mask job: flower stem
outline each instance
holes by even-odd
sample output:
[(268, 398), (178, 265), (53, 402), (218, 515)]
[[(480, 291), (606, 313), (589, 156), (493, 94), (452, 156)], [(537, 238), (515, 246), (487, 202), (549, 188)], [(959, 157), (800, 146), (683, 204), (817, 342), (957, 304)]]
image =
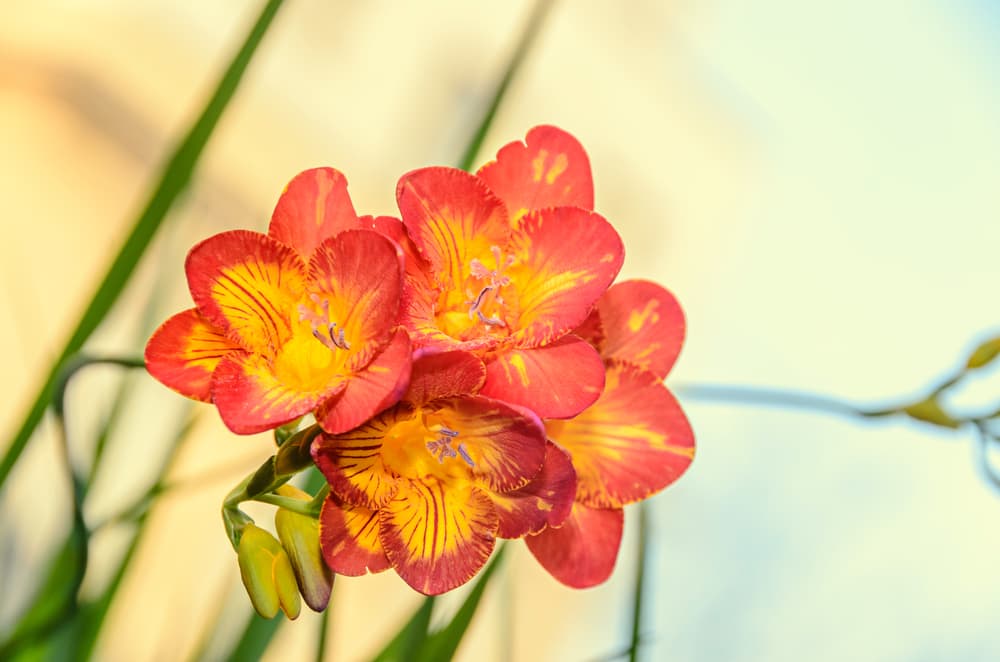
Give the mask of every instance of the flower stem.
[(634, 662), (638, 659), (638, 651), (640, 644), (640, 632), (642, 624), (642, 611), (644, 606), (645, 578), (647, 567), (647, 553), (649, 520), (647, 502), (640, 502), (638, 509), (638, 535), (636, 557), (636, 572), (633, 593), (633, 602), (631, 640), (629, 651), (629, 661)]
[(897, 413), (897, 409), (866, 410), (843, 400), (823, 395), (787, 390), (754, 387), (705, 384), (684, 384), (676, 389), (679, 394), (688, 399), (754, 406), (758, 405), (785, 408), (795, 408), (853, 417), (868, 418), (886, 416)]
[(316, 662), (324, 662), (326, 658), (327, 639), (329, 634), (332, 609), (329, 602), (326, 608), (320, 616), (320, 627), (317, 638), (316, 656), (315, 658)]
[(314, 504), (314, 500), (306, 501), (290, 497), (269, 493), (254, 496), (252, 500), (265, 503), (316, 519), (319, 514), (319, 510)]

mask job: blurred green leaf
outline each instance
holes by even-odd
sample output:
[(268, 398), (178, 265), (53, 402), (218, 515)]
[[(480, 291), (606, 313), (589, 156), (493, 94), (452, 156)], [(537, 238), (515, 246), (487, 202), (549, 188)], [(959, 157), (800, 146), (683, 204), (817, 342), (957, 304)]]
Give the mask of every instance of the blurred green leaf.
[(265, 619), (253, 611), (251, 617), (235, 646), (225, 659), (231, 662), (244, 662), (250, 660), (259, 660), (267, 649), (278, 628), (287, 620), (283, 618)]
[(941, 407), (939, 402), (934, 398), (929, 398), (922, 401), (906, 407), (902, 411), (912, 418), (917, 420), (935, 425), (952, 429), (957, 429), (961, 424), (945, 412)]
[(472, 589), (449, 623), (441, 629), (429, 635), (428, 630), (435, 599), (433, 596), (427, 597), (406, 623), (400, 629), (393, 639), (373, 658), (373, 662), (434, 662), (452, 659), (472, 621), (486, 588), (503, 559), (505, 549), (505, 545), (501, 545), (492, 559), (477, 579)]
[(78, 585), (77, 574), (83, 561), (80, 533), (75, 527), (65, 542), (50, 562), (45, 581), (39, 586), (33, 604), (22, 616), (12, 632), (0, 646), (0, 660), (10, 659), (27, 651), (36, 643), (48, 637), (66, 621), (67, 605), (72, 605)]
[(996, 337), (988, 340), (979, 345), (972, 353), (967, 360), (966, 367), (969, 370), (979, 369), (989, 364), (1000, 355), (1000, 337)]
[(537, 0), (527, 21), (518, 43), (506, 67), (503, 75), (498, 82), (493, 95), (459, 162), (458, 167), (463, 170), (471, 170), (490, 127), (512, 81), (518, 72), (541, 28), (554, 0)]
[(503, 559), (506, 546), (502, 543), (493, 558), (480, 575), (472, 589), (447, 626), (432, 634), (421, 649), (416, 659), (420, 662), (436, 662), (440, 660), (449, 660), (453, 658), (474, 616), (486, 588)]
[(58, 358), (54, 363), (0, 463), (0, 486), (2, 486), (24, 449), (50, 403), (56, 384), (64, 363), (77, 353), (106, 316), (127, 284), (140, 259), (175, 201), (188, 184), (198, 160), (225, 109), (232, 98), (247, 67), (283, 0), (269, 0), (266, 4), (243, 44), (227, 68), (209, 101), (167, 163), (144, 209), (136, 221), (72, 332)]
[(431, 596), (424, 599), (421, 605), (387, 645), (373, 658), (373, 662), (409, 662), (419, 659), (418, 655), (427, 639), (429, 624), (436, 598)]

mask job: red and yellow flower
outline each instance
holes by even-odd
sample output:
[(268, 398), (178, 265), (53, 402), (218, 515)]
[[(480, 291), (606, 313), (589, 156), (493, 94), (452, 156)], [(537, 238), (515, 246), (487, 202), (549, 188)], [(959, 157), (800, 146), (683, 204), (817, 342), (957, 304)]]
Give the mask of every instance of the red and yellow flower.
[(674, 297), (661, 287), (648, 281), (625, 281), (610, 288), (600, 301), (596, 310), (578, 331), (598, 348), (606, 366), (606, 385), (599, 399), (590, 407), (570, 420), (546, 420), (546, 434), (570, 454), (577, 478), (575, 502), (566, 521), (525, 539), (529, 548), (542, 565), (558, 580), (572, 587), (585, 588), (605, 581), (613, 570), (622, 534), (624, 505), (645, 499), (676, 481), (686, 470), (694, 457), (694, 435), (680, 406), (662, 382), (675, 362), (684, 338), (684, 316)]
[(575, 490), (575, 477), (567, 455), (547, 441), (541, 422), (531, 411), (476, 394), (488, 376), (482, 361), (466, 351), (423, 355), (414, 361), (410, 386), (400, 403), (355, 429), (341, 434), (321, 434), (312, 445), (313, 457), (332, 488), (320, 517), (320, 537), (324, 558), (334, 572), (351, 576), (393, 568), (407, 583), (420, 592), (432, 595), (451, 590), (472, 578), (489, 558), (497, 537), (520, 537), (561, 522), (569, 513)]
[(243, 230), (224, 232), (197, 244), (187, 256), (186, 272), (195, 307), (170, 317), (151, 337), (145, 354), (148, 371), (164, 384), (190, 398), (215, 403), (225, 424), (235, 433), (246, 434), (272, 429), (314, 410), (323, 428), (334, 433), (351, 429), (397, 401), (408, 380), (411, 350), (407, 333), (398, 327), (404, 256), (396, 244), (372, 229), (373, 220), (357, 217), (348, 195), (346, 179), (334, 169), (321, 168), (303, 172), (290, 182), (276, 204), (267, 235)]
[(440, 167), (420, 169), (403, 176), (396, 190), (406, 241), (401, 229), (381, 228), (407, 248), (408, 261), (402, 320), (417, 347), (438, 351), (457, 350), (473, 352), (485, 362), (487, 376), (481, 394), (530, 408), (541, 417), (570, 418), (593, 402), (602, 390), (604, 375), (602, 362), (594, 348), (571, 332), (581, 324), (618, 273), (624, 256), (620, 237), (605, 219), (592, 211), (593, 189), (586, 155), (573, 137), (553, 127), (538, 127), (529, 132), (526, 143), (515, 142), (501, 149), (496, 159), (474, 175), (456, 169)]

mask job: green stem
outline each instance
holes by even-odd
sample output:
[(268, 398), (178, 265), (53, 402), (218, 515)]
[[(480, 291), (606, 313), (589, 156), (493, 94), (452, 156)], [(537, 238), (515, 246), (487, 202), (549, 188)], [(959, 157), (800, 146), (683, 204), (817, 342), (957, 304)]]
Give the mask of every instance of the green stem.
[(133, 226), (51, 368), (0, 462), (0, 488), (4, 484), (48, 407), (54, 394), (57, 379), (67, 361), (78, 352), (104, 319), (129, 281), (130, 277), (171, 207), (190, 181), (196, 164), (226, 107), (232, 98), (247, 67), (283, 0), (268, 0), (245, 41), (227, 68), (208, 103), (170, 158), (144, 209)]
[(638, 508), (638, 536), (636, 558), (636, 572), (633, 593), (634, 598), (632, 616), (631, 641), (629, 651), (629, 662), (637, 662), (640, 643), (640, 634), (646, 582), (648, 534), (649, 522), (647, 502), (641, 502)]
[(266, 493), (252, 497), (252, 500), (272, 505), (316, 519), (319, 515), (319, 510), (315, 508), (312, 500), (308, 501), (279, 495), (270, 493)]
[(524, 30), (502, 77), (498, 83), (490, 102), (470, 140), (459, 162), (458, 168), (469, 171), (473, 165), (488, 131), (512, 81), (515, 77), (540, 31), (546, 17), (555, 0), (537, 0)]
[(685, 384), (676, 388), (677, 392), (685, 398), (696, 400), (753, 406), (757, 405), (786, 408), (795, 408), (859, 418), (873, 418), (889, 416), (901, 412), (899, 408), (874, 409), (868, 410), (852, 404), (846, 401), (823, 395), (786, 390), (753, 387), (701, 384)]
[(315, 662), (324, 662), (326, 658), (327, 643), (330, 627), (331, 616), (332, 610), (329, 603), (321, 615), (320, 628), (318, 634)]

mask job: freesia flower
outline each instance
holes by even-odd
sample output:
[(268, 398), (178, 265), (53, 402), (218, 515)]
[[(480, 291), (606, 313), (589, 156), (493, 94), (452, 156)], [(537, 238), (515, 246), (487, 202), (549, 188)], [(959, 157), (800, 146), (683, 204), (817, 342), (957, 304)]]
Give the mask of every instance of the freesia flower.
[(395, 243), (371, 229), (373, 220), (357, 217), (347, 192), (347, 182), (337, 170), (322, 168), (303, 172), (290, 182), (276, 204), (267, 235), (243, 230), (224, 232), (197, 244), (187, 256), (186, 272), (195, 307), (170, 317), (150, 338), (145, 353), (148, 371), (167, 386), (188, 397), (215, 404), (224, 423), (235, 433), (247, 434), (274, 428), (315, 410), (318, 422), (329, 432), (348, 431), (398, 399), (409, 375), (410, 343), (405, 331), (397, 328), (403, 269), (401, 250)]
[(553, 127), (539, 127), (530, 131), (526, 144), (513, 143), (500, 150), (496, 161), (486, 165), (475, 175), (445, 167), (424, 168), (404, 175), (397, 186), (397, 198), (407, 241), (401, 240), (402, 229), (381, 228), (409, 249), (402, 321), (417, 347), (439, 351), (460, 350), (473, 352), (485, 362), (487, 375), (481, 394), (530, 408), (541, 417), (562, 418), (573, 416), (597, 399), (603, 385), (604, 369), (599, 355), (587, 342), (572, 334), (616, 276), (623, 262), (623, 248), (619, 236), (605, 219), (592, 211), (593, 197), (589, 166), (582, 148), (571, 136)]
[(672, 295), (655, 283), (635, 280), (619, 283), (609, 289), (586, 324), (578, 330), (599, 349), (606, 366), (606, 387), (597, 402), (571, 420), (546, 420), (546, 434), (570, 454), (577, 477), (576, 497), (570, 516), (559, 527), (551, 526), (525, 540), (532, 553), (555, 578), (571, 587), (584, 588), (603, 582), (612, 573), (622, 534), (624, 505), (645, 499), (671, 484), (685, 472), (694, 457), (694, 435), (679, 405), (662, 382), (677, 358), (684, 336), (684, 314)]
[(313, 442), (312, 453), (332, 489), (320, 515), (320, 540), (325, 560), (334, 572), (351, 576), (393, 568), (411, 587), (425, 594), (439, 594), (459, 586), (473, 577), (489, 558), (497, 537), (518, 537), (560, 522), (570, 513), (576, 481), (567, 454), (547, 442), (540, 420), (531, 412), (481, 395), (471, 395), (480, 389), (487, 376), (482, 361), (466, 351), (424, 355), (414, 360), (410, 386), (400, 403), (352, 431), (336, 435), (322, 434)]

